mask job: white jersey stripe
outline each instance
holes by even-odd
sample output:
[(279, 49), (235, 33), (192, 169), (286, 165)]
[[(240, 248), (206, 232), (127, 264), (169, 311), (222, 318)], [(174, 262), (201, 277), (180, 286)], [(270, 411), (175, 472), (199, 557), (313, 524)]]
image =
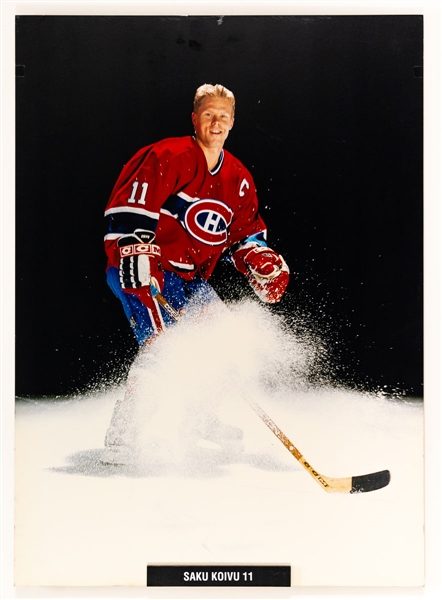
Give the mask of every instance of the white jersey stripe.
[(104, 236), (104, 240), (115, 240), (120, 238), (123, 234), (121, 233), (109, 233)]
[(201, 198), (196, 197), (192, 197), (181, 191), (182, 192), (178, 192), (177, 196), (189, 202), (194, 202), (200, 199)]
[(178, 215), (176, 215), (167, 210), (168, 209), (161, 208), (160, 211), (160, 213), (165, 214), (173, 218), (178, 219)]
[(169, 259), (168, 258), (168, 262), (174, 266), (178, 268), (189, 270), (193, 270), (195, 267), (195, 265), (193, 264), (186, 264), (178, 262), (173, 261)]
[(111, 214), (128, 212), (131, 213), (140, 214), (158, 220), (159, 218), (159, 213), (152, 212), (142, 208), (126, 207), (118, 207), (114, 208), (111, 208), (105, 211), (105, 217)]

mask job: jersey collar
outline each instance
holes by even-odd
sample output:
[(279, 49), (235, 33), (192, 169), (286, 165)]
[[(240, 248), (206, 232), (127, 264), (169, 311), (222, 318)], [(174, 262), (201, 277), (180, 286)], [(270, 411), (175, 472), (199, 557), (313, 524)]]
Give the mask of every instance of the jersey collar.
[(224, 150), (221, 150), (221, 151), (218, 162), (217, 163), (213, 170), (209, 170), (209, 173), (212, 175), (216, 175), (220, 170), (222, 166), (224, 158)]
[[(224, 159), (224, 150), (222, 149), (217, 163), (213, 169), (212, 170), (208, 169), (209, 173), (213, 176), (217, 174), (221, 169)], [(204, 154), (202, 150), (196, 140), (196, 136), (191, 136), (193, 141), (200, 151)]]

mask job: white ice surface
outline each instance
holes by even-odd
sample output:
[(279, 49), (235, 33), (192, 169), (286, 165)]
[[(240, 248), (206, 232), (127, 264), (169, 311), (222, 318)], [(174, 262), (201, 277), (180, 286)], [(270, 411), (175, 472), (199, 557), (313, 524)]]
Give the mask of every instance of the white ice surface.
[[(147, 457), (135, 467), (113, 467), (100, 464), (105, 434), (116, 399), (125, 393), (121, 386), (68, 399), (18, 400), (16, 411), (16, 507), (15, 528), (16, 584), (31, 586), (145, 586), (147, 564), (291, 564), (293, 586), (422, 586), (424, 565), (423, 418), (422, 403), (397, 400), (307, 382), (307, 374), (314, 368), (316, 347), (307, 338), (295, 338), (257, 308), (246, 306), (196, 325), (183, 323), (161, 342), (156, 352), (156, 394), (155, 433), (172, 448), (176, 461), (165, 465), (150, 465)], [(244, 402), (233, 380), (240, 381), (318, 471), (329, 476), (353, 476), (389, 468), (392, 477), (389, 487), (371, 493), (354, 495), (328, 495), (288, 452)], [(216, 448), (199, 448), (188, 458), (179, 452), (185, 443), (184, 415), (193, 412), (197, 421), (198, 407), (205, 401), (224, 421), (244, 428), (245, 452), (226, 461)], [(143, 401), (152, 403), (147, 386)]]

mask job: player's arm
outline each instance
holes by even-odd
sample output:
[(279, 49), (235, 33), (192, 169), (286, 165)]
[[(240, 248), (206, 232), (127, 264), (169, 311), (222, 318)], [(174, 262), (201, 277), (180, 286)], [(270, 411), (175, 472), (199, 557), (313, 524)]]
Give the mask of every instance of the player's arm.
[(289, 269), (283, 257), (267, 246), (265, 225), (258, 212), (258, 201), (254, 184), (250, 174), (245, 170), (245, 177), (242, 178), (238, 193), (243, 199), (238, 217), (232, 225), (232, 240), (240, 233), (243, 237), (244, 233), (248, 234), (230, 248), (230, 258), (237, 270), (246, 276), (254, 291), (263, 302), (274, 303), (279, 301), (286, 290), (289, 280)]
[(170, 187), (168, 183), (173, 177), (167, 162), (163, 157), (156, 155), (152, 148), (146, 148), (138, 152), (124, 168), (114, 187), (105, 213), (106, 225), (105, 246), (110, 265), (118, 269), (120, 285), (125, 292), (136, 294), (148, 308), (156, 307), (149, 290), (152, 282), (160, 292), (164, 284), (164, 277), (161, 262), (161, 249), (154, 241), (161, 207), (168, 195)]

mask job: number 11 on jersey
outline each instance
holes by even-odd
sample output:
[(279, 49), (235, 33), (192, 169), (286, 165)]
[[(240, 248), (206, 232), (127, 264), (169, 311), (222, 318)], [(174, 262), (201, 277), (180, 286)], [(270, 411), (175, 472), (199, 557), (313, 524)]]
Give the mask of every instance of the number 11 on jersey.
[(127, 199), (128, 203), (136, 203), (140, 204), (145, 205), (145, 199), (148, 187), (149, 184), (146, 182), (142, 183), (141, 190), (141, 195), (139, 199), (137, 201), (136, 196), (137, 192), (139, 183), (140, 182), (136, 181), (133, 184), (132, 189), (132, 193), (130, 197)]

